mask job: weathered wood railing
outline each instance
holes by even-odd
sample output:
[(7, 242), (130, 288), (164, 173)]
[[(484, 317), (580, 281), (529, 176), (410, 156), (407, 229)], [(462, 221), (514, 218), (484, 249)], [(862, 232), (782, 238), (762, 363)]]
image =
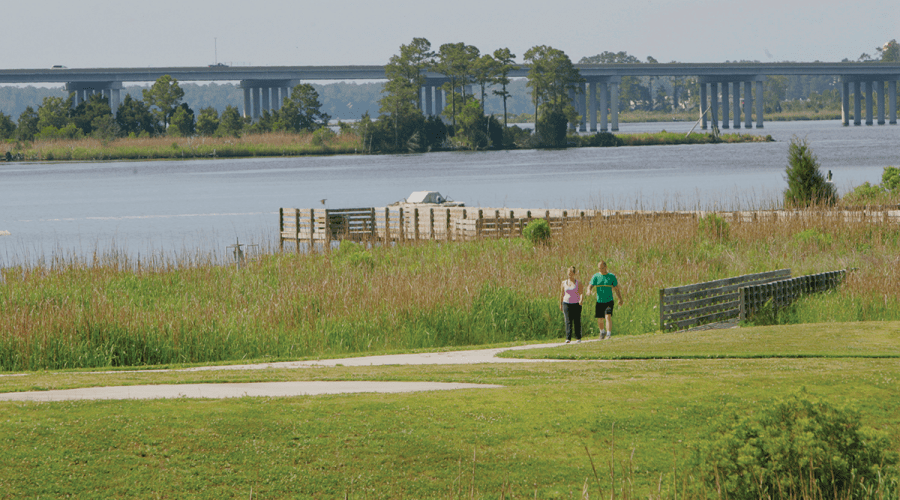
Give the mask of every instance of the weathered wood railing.
[(788, 306), (804, 295), (822, 292), (835, 288), (842, 283), (846, 276), (847, 270), (836, 271), (802, 276), (772, 282), (764, 284), (744, 286), (740, 291), (740, 319), (745, 320), (762, 310), (767, 304), (771, 304), (776, 310)]
[(700, 325), (739, 317), (741, 312), (741, 291), (743, 287), (768, 283), (790, 277), (791, 273), (790, 268), (774, 271), (746, 275), (684, 286), (661, 289), (659, 293), (660, 297), (660, 329), (664, 331), (678, 330)]
[[(571, 224), (615, 223), (619, 221), (688, 218), (698, 219), (708, 213), (700, 211), (655, 212), (651, 211), (630, 211), (506, 209), (455, 207), (450, 208), (420, 205), (339, 209), (308, 209), (282, 208), (279, 212), (280, 239), (282, 247), (285, 241), (294, 242), (299, 250), (302, 244), (312, 247), (318, 243), (330, 248), (331, 241), (345, 239), (370, 242), (390, 242), (432, 240), (452, 241), (485, 238), (518, 237), (530, 221), (540, 218), (548, 221), (554, 234)], [(717, 212), (727, 221), (738, 224), (767, 220), (785, 220), (809, 216), (831, 218), (847, 222), (886, 223), (900, 223), (900, 211), (846, 210), (806, 213), (802, 211), (780, 211), (765, 211)]]
[(279, 212), (279, 227), (281, 246), (285, 241), (294, 242), (299, 250), (302, 242), (310, 246), (321, 243), (330, 248), (331, 241), (343, 239), (366, 242), (390, 242), (432, 240), (454, 241), (487, 238), (518, 237), (531, 221), (539, 218), (549, 221), (552, 233), (556, 234), (567, 226), (587, 221), (595, 216), (595, 212), (557, 210), (512, 210), (465, 208), (426, 207), (390, 207), (339, 209), (304, 209), (282, 208)]

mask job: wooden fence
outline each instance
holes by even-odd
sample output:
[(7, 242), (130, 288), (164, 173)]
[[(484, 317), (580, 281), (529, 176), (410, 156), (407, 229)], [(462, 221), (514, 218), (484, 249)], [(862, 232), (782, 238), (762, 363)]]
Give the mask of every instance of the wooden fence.
[(571, 216), (569, 211), (556, 209), (552, 210), (497, 209), (414, 207), (373, 207), (346, 209), (305, 209), (281, 208), (279, 212), (279, 227), (281, 248), (286, 241), (295, 243), (298, 251), (304, 243), (311, 248), (318, 243), (329, 249), (332, 241), (344, 239), (361, 242), (394, 242), (427, 240), (458, 241), (487, 238), (518, 237), (531, 221), (538, 219), (548, 220), (552, 234), (557, 234), (569, 225), (587, 222), (595, 216), (594, 211), (573, 211)]
[(803, 276), (771, 282), (764, 284), (746, 286), (740, 289), (740, 319), (744, 320), (751, 317), (762, 309), (768, 303), (774, 306), (775, 310), (789, 305), (799, 298), (804, 295), (826, 291), (834, 288), (841, 284), (847, 275), (847, 270), (836, 271)]
[(790, 277), (791, 273), (790, 269), (780, 270), (754, 274), (677, 287), (660, 289), (660, 329), (664, 331), (678, 330), (700, 325), (739, 317), (741, 313), (741, 291), (744, 287), (768, 283)]
[[(486, 238), (519, 237), (529, 222), (538, 218), (548, 220), (553, 235), (573, 224), (607, 224), (634, 219), (651, 221), (680, 218), (698, 219), (709, 212), (699, 211), (611, 211), (589, 210), (483, 208), (454, 207), (447, 208), (424, 205), (336, 209), (312, 209), (280, 208), (279, 213), (279, 225), (281, 248), (285, 241), (295, 243), (298, 251), (304, 244), (311, 248), (318, 244), (329, 249), (332, 241), (346, 239), (363, 242), (391, 242), (433, 240), (453, 241)], [(896, 210), (835, 210), (812, 215), (836, 218), (842, 221), (852, 221), (882, 223), (900, 223), (900, 211)], [(808, 216), (804, 211), (765, 211), (717, 212), (727, 221), (734, 223), (750, 223), (762, 220), (784, 220)]]

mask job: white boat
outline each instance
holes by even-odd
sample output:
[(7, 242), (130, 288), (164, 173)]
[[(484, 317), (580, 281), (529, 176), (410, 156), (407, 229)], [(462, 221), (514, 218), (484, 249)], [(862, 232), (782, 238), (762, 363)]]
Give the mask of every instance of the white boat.
[(464, 207), (466, 203), (454, 201), (441, 195), (441, 193), (434, 191), (417, 191), (410, 194), (410, 196), (403, 200), (391, 204), (391, 206), (404, 205), (429, 205), (445, 207)]

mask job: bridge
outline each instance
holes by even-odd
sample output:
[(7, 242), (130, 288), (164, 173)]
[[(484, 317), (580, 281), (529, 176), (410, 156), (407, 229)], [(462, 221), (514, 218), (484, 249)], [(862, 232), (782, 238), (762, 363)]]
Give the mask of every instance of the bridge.
[[(699, 77), (700, 100), (703, 111), (702, 129), (721, 123), (721, 128), (752, 128), (753, 95), (762, 96), (765, 77), (775, 75), (822, 75), (840, 77), (843, 125), (849, 125), (851, 94), (853, 98), (853, 124), (859, 126), (862, 122), (862, 106), (865, 101), (865, 121), (867, 125), (897, 124), (897, 82), (900, 78), (900, 63), (699, 63), (625, 64), (575, 64), (586, 82), (569, 94), (582, 118), (579, 130), (594, 132), (610, 130), (618, 131), (619, 84), (625, 76), (674, 77)], [(65, 91), (74, 94), (76, 105), (95, 93), (104, 93), (114, 110), (118, 108), (123, 82), (152, 82), (166, 74), (180, 81), (239, 81), (244, 94), (244, 115), (257, 119), (263, 110), (277, 110), (294, 85), (301, 81), (322, 80), (386, 80), (384, 66), (357, 66), (203, 67), (116, 68), (77, 69), (69, 68), (0, 70), (0, 84), (63, 83)], [(426, 115), (441, 114), (446, 93), (440, 87), (449, 80), (441, 73), (425, 72), (425, 83), (420, 92), (420, 106)], [(755, 104), (756, 128), (763, 128), (763, 103), (760, 97)], [(509, 73), (510, 78), (525, 78), (529, 67), (521, 65)], [(886, 120), (885, 94), (888, 98)]]

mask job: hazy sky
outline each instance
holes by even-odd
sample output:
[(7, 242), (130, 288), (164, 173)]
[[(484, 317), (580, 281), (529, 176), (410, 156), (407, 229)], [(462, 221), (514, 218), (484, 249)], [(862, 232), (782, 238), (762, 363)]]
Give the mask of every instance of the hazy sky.
[(875, 48), (892, 39), (900, 39), (898, 0), (816, 1), (774, 0), (571, 0), (567, 1), (501, 0), (408, 1), (404, 0), (268, 0), (246, 1), (222, 0), (77, 0), (73, 1), (15, 0), (3, 5), (0, 69), (45, 68), (58, 64), (72, 68), (125, 67), (202, 66), (218, 61), (236, 65), (318, 65), (385, 64), (401, 45), (416, 37), (426, 37), (435, 49), (447, 42), (464, 42), (487, 52), (507, 46), (520, 58), (529, 47), (546, 44), (566, 52), (573, 61), (605, 51), (625, 51), (643, 60), (650, 55), (662, 62), (723, 62), (727, 60), (792, 61), (839, 61), (844, 58), (856, 59), (863, 52), (876, 56)]

